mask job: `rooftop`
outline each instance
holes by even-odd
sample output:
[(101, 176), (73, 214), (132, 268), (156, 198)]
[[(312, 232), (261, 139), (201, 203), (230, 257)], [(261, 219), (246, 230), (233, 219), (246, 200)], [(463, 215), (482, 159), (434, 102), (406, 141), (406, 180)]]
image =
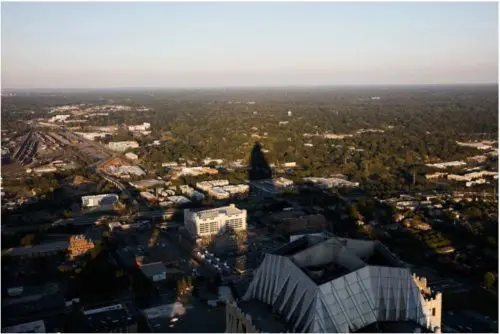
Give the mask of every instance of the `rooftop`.
[(182, 304), (177, 302), (172, 304), (166, 304), (145, 309), (142, 312), (147, 320), (147, 321), (152, 332), (161, 333), (169, 332), (172, 330), (167, 326), (170, 324), (169, 319), (179, 315), (183, 315), (186, 311)]
[(45, 243), (28, 247), (22, 247), (10, 248), (6, 250), (2, 251), (2, 256), (24, 256), (29, 254), (42, 253), (48, 253), (56, 251), (62, 251), (66, 249), (69, 245), (69, 241), (56, 241), (58, 242)]
[(43, 320), (39, 320), (35, 321), (12, 326), (1, 329), (3, 333), (47, 333), (46, 329), (45, 324)]
[(324, 236), (310, 235), (306, 235), (276, 250), (274, 254), (288, 257), (307, 275), (318, 285), (362, 268), (368, 265), (376, 265), (392, 267), (401, 267), (401, 262), (380, 243), (377, 241), (370, 241), (342, 238), (335, 237), (324, 241)]
[(213, 209), (206, 210), (194, 211), (196, 216), (200, 219), (204, 220), (208, 219), (212, 219), (218, 217), (219, 215), (223, 215), (227, 216), (236, 215), (243, 213), (244, 210), (242, 210), (234, 206), (234, 204), (225, 207), (221, 207)]
[(132, 325), (137, 320), (130, 306), (123, 303), (112, 305), (103, 307), (85, 310), (83, 313), (87, 320), (88, 330), (92, 332), (109, 332), (118, 327), (123, 327)]
[(262, 332), (269, 333), (278, 333), (285, 332), (292, 329), (292, 326), (289, 325), (285, 319), (273, 311), (272, 307), (258, 300), (252, 299), (253, 300), (243, 301), (238, 304), (238, 307), (245, 313), (251, 316), (252, 322), (256, 329)]
[(266, 255), (260, 266), (254, 273), (253, 279), (243, 297), (244, 301), (257, 300), (266, 303), (288, 320), (296, 332), (351, 332), (359, 330), (373, 323), (396, 322), (414, 322), (426, 327), (430, 320), (429, 310), (424, 307), (420, 292), (408, 268), (394, 255), (379, 242), (333, 237), (326, 240), (322, 237), (308, 235), (298, 239)]
[(146, 277), (151, 278), (155, 275), (162, 273), (164, 273), (167, 271), (165, 265), (161, 262), (155, 262), (153, 263), (145, 264), (140, 267), (141, 271), (143, 272)]

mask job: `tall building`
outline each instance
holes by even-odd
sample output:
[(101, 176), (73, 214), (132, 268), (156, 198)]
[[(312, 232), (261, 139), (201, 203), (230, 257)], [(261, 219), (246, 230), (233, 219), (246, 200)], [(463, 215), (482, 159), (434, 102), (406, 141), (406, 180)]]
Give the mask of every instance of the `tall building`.
[(228, 206), (208, 210), (192, 211), (188, 209), (184, 209), (184, 224), (189, 233), (194, 237), (202, 237), (214, 235), (227, 229), (231, 229), (235, 231), (242, 231), (246, 230), (247, 222), (247, 214), (246, 210), (238, 209), (233, 203)]
[[(241, 302), (236, 305), (227, 305), (227, 332), (277, 331), (312, 332), (440, 332), (440, 318), (434, 316), (409, 269), (403, 266), (402, 262), (378, 241), (368, 241), (334, 237), (325, 240), (325, 237), (308, 235), (298, 239), (265, 256), (264, 260), (256, 272)], [(258, 321), (262, 316), (262, 310), (267, 310), (269, 321)], [(441, 310), (440, 298), (432, 307)]]

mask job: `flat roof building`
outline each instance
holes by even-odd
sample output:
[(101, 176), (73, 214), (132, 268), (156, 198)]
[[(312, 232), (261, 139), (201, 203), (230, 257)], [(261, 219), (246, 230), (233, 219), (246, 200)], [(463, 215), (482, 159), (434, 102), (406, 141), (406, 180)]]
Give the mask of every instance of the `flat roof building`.
[(113, 193), (109, 194), (104, 194), (88, 196), (83, 196), (81, 197), (82, 203), (82, 207), (95, 207), (105, 205), (111, 205), (118, 201), (118, 195)]
[(214, 235), (229, 228), (237, 231), (246, 230), (246, 226), (247, 214), (246, 210), (239, 209), (233, 204), (228, 206), (207, 210), (192, 211), (188, 209), (184, 209), (184, 224), (189, 233), (194, 237), (200, 237)]
[(137, 315), (131, 304), (121, 303), (93, 309), (88, 309), (83, 312), (83, 314), (86, 320), (86, 328), (83, 332), (87, 331), (92, 332), (121, 332), (132, 333), (137, 332)]
[(138, 142), (134, 141), (121, 141), (119, 142), (109, 142), (108, 145), (109, 149), (113, 150), (114, 151), (122, 152), (125, 151), (130, 148), (138, 148), (139, 146)]

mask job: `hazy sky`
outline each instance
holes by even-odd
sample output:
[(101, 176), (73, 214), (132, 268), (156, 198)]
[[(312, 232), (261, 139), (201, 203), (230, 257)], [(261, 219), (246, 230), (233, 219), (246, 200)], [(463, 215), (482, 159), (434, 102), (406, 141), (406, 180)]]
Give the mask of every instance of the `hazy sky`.
[(115, 87), (196, 87), (270, 85), (411, 84), (462, 83), (497, 83), (498, 69), (498, 11), (496, 3), (120, 3), (3, 3), (1, 9), (2, 88), (90, 88)]

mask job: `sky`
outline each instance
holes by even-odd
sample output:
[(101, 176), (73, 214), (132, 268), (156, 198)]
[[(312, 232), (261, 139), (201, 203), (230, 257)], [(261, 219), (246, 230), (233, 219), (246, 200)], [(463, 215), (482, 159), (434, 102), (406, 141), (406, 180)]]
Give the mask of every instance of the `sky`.
[(52, 3), (2, 2), (1, 7), (1, 69), (3, 89), (59, 88), (199, 87), (334, 85), (445, 84), (498, 83), (498, 3), (364, 3), (290, 2), (176, 3), (162, 2), (140, 3), (123, 2), (93, 3)]

